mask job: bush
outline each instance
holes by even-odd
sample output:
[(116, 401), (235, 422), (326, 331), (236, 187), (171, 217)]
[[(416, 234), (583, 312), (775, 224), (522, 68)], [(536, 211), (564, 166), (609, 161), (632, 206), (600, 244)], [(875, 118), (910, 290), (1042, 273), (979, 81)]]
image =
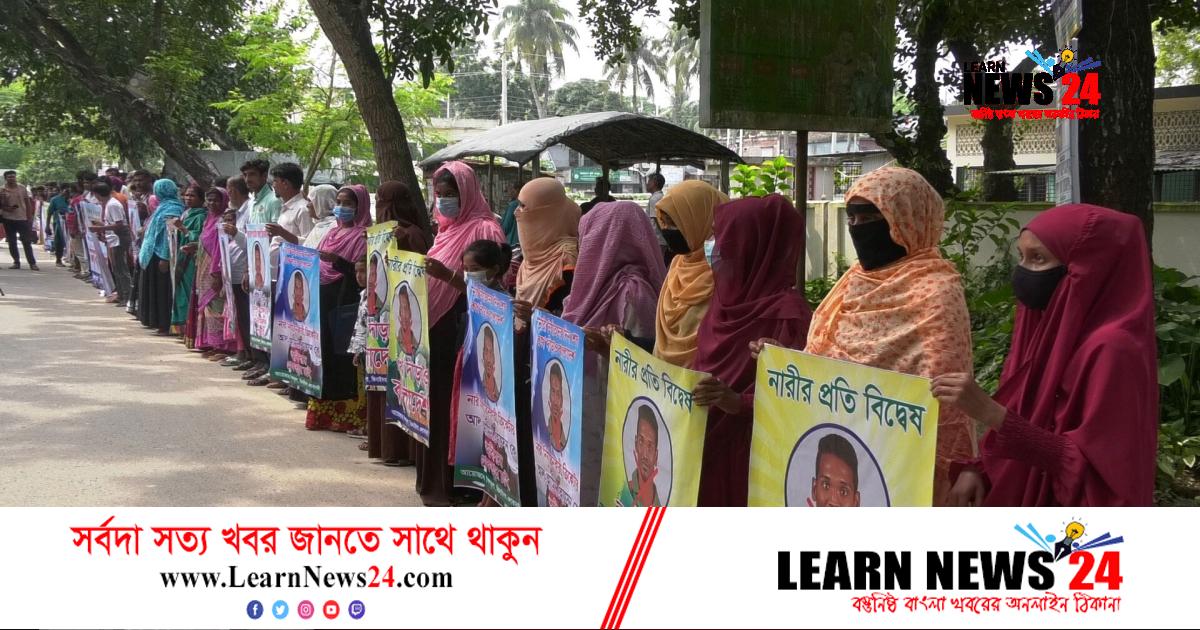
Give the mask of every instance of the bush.
[(762, 197), (773, 193), (788, 194), (792, 187), (791, 182), (794, 178), (793, 164), (781, 155), (772, 160), (759, 165), (738, 164), (729, 178), (733, 181), (732, 191), (736, 197)]

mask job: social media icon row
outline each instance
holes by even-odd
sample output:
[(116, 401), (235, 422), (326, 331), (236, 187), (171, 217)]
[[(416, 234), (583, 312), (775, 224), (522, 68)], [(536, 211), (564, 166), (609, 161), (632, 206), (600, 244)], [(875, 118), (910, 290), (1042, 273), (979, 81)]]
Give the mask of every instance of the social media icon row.
[[(302, 619), (307, 620), (313, 617), (316, 611), (313, 603), (307, 600), (303, 600), (296, 605), (296, 614)], [(334, 600), (328, 600), (323, 605), (321, 611), (326, 618), (331, 620), (336, 618), (342, 613), (339, 603)], [(347, 614), (353, 619), (361, 619), (365, 614), (365, 604), (359, 600), (353, 600), (348, 605), (346, 609)], [(246, 613), (250, 619), (256, 620), (262, 617), (265, 609), (262, 603), (257, 600), (252, 600), (247, 604)], [(289, 606), (284, 600), (277, 600), (271, 608), (272, 615), (277, 619), (285, 619), (289, 613)]]

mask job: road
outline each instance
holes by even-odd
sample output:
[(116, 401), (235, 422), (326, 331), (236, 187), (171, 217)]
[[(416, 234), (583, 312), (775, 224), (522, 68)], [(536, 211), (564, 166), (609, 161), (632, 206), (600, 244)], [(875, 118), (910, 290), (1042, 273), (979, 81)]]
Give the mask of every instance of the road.
[(398, 506), (421, 505), (414, 491), (414, 469), (388, 467), (367, 458), (358, 441), (341, 434), (305, 431), (303, 410), (270, 390), (245, 386), (236, 373), (197, 356), (173, 338), (157, 338), (120, 309), (104, 303), (93, 288), (53, 265), (53, 258), (40, 251), (42, 271), (10, 270), (6, 261), (0, 267), (0, 341), (0, 506)]

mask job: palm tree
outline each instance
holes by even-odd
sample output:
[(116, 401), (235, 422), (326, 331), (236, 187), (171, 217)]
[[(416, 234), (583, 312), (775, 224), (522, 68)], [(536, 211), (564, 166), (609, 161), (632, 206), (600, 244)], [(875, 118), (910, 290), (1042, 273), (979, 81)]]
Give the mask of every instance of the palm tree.
[(606, 79), (618, 85), (619, 92), (623, 98), (625, 81), (629, 81), (631, 85), (634, 112), (642, 113), (638, 97), (639, 84), (644, 88), (647, 98), (653, 100), (654, 88), (651, 73), (666, 83), (666, 68), (658, 50), (661, 43), (639, 34), (635, 43), (626, 48), (618, 58), (610, 61), (606, 71)]
[[(564, 68), (564, 47), (579, 52), (576, 44), (577, 30), (567, 21), (573, 15), (555, 0), (519, 0), (516, 4), (504, 7), (498, 27), (498, 35), (503, 41), (504, 50), (523, 66), (531, 89), (539, 118), (544, 117), (547, 109), (550, 77), (562, 75)], [(545, 89), (539, 90), (535, 83), (535, 75), (542, 79)]]
[(674, 25), (660, 44), (670, 52), (665, 65), (670, 78), (667, 82), (671, 88), (671, 117), (676, 118), (681, 116), (687, 106), (693, 79), (697, 77), (699, 70), (699, 41), (689, 35), (686, 29)]

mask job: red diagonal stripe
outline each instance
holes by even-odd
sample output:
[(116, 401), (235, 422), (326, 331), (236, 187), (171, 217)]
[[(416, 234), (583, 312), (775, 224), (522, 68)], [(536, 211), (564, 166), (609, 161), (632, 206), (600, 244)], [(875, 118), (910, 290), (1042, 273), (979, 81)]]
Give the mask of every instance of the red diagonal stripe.
[(657, 512), (655, 521), (652, 525), (645, 543), (643, 552), (640, 559), (636, 564), (636, 568), (626, 594), (615, 623), (613, 629), (619, 629), (629, 605), (634, 591), (636, 587), (654, 541), (662, 521), (665, 516), (666, 507), (660, 507)]
[(652, 509), (647, 509), (622, 572), (603, 620), (601, 628), (605, 629), (610, 628), (610, 622), (613, 618), (618, 602), (631, 573), (631, 567), (644, 538), (652, 518)]

